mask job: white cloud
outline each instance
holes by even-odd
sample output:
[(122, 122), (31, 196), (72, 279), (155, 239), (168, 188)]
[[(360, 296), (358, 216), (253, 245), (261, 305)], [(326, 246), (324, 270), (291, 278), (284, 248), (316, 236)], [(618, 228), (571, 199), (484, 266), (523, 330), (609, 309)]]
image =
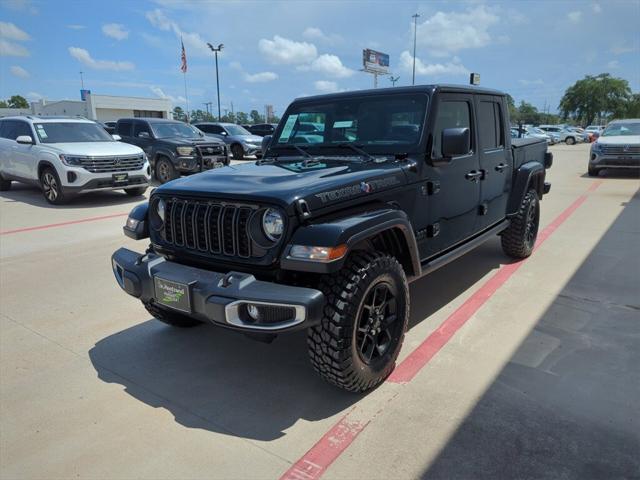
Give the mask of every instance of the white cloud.
[(38, 101), (44, 98), (45, 97), (41, 94), (37, 92), (35, 92), (31, 91), (33, 92), (28, 92), (25, 96), (27, 100), (32, 101)]
[(92, 58), (89, 52), (85, 49), (77, 47), (69, 47), (68, 50), (71, 56), (87, 67), (100, 70), (125, 71), (132, 70), (136, 67), (132, 62), (126, 61), (98, 60)]
[(469, 48), (480, 48), (490, 44), (492, 40), (488, 30), (500, 20), (498, 16), (488, 10), (483, 4), (475, 8), (460, 13), (456, 12), (446, 12), (439, 11), (417, 26), (417, 40), (420, 45), (428, 48), (431, 54), (438, 56), (446, 56), (450, 53)]
[(28, 71), (23, 68), (19, 66), (11, 66), (10, 69), (11, 74), (12, 74), (17, 77), (24, 78), (28, 78), (30, 75)]
[(311, 70), (330, 77), (339, 78), (344, 78), (352, 76), (355, 72), (355, 71), (344, 66), (338, 56), (329, 54), (323, 54), (318, 57), (309, 65), (299, 67), (300, 70)]
[(316, 27), (307, 27), (303, 33), (303, 37), (309, 40), (315, 40), (323, 42), (329, 44), (335, 44), (339, 43), (343, 40), (341, 36), (336, 34), (331, 34), (327, 35), (320, 29)]
[(618, 60), (613, 60), (607, 63), (607, 68), (611, 69), (615, 69), (619, 68), (619, 64)]
[(68, 27), (66, 28), (73, 30), (82, 30), (88, 28), (84, 25), (78, 24), (70, 24), (65, 26)]
[(10, 40), (21, 41), (25, 41), (30, 39), (29, 35), (14, 24), (9, 22), (4, 22), (0, 21), (0, 37)]
[(38, 9), (33, 6), (31, 0), (2, 0), (2, 6), (11, 10), (16, 11), (25, 11), (33, 15), (38, 14)]
[(188, 57), (193, 54), (201, 56), (206, 56), (211, 53), (206, 43), (198, 33), (192, 32), (187, 32), (181, 29), (177, 23), (171, 19), (160, 9), (146, 12), (145, 16), (150, 23), (155, 27), (163, 31), (172, 31), (175, 35), (177, 39), (182, 39)]
[(595, 3), (592, 5), (592, 9), (594, 13), (598, 14), (602, 12), (602, 9), (600, 5), (601, 4)]
[[(453, 59), (446, 63), (441, 63), (427, 64), (418, 58), (417, 57), (415, 63), (416, 75), (426, 76), (459, 75), (467, 75), (471, 72), (461, 63), (459, 58), (453, 56)], [(412, 71), (413, 65), (413, 56), (407, 51), (403, 51), (400, 56), (400, 67), (406, 71)]]
[(113, 38), (117, 40), (122, 40), (126, 39), (129, 35), (129, 31), (124, 28), (124, 25), (115, 23), (111, 23), (102, 25), (102, 32), (107, 36)]
[(621, 54), (634, 52), (637, 48), (627, 43), (620, 43), (616, 44), (612, 44), (609, 51), (615, 55), (621, 55)]
[(519, 80), (519, 83), (524, 86), (539, 86), (544, 84), (544, 81), (541, 79), (527, 80), (529, 79), (523, 79)]
[(580, 11), (572, 11), (567, 15), (568, 21), (574, 24), (580, 23), (582, 19), (582, 12)]
[(169, 99), (173, 104), (178, 103), (185, 103), (186, 101), (185, 97), (181, 96), (173, 97), (175, 96), (168, 95), (158, 86), (157, 86), (151, 85), (153, 86), (148, 86), (152, 93), (153, 93), (157, 96), (164, 99)]
[(268, 71), (252, 74), (244, 73), (243, 78), (246, 82), (253, 83), (257, 83), (273, 81), (278, 79), (278, 75), (273, 72)]
[(266, 39), (259, 40), (258, 47), (268, 61), (274, 64), (304, 64), (313, 61), (317, 56), (317, 50), (314, 44), (303, 42), (298, 42), (275, 35), (272, 40)]
[(339, 88), (336, 82), (323, 80), (319, 80), (314, 82), (314, 87), (319, 91), (325, 93), (330, 93), (339, 91)]
[(16, 43), (10, 42), (4, 39), (0, 39), (0, 56), (12, 56), (25, 57), (31, 55), (28, 49), (21, 45)]

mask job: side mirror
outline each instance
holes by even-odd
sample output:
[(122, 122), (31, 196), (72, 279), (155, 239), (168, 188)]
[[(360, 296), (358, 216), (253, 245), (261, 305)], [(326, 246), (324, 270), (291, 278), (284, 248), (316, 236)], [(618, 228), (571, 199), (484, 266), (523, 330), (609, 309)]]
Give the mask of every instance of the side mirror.
[(442, 153), (444, 157), (449, 159), (454, 157), (468, 154), (471, 148), (470, 129), (465, 127), (463, 128), (452, 128), (444, 129), (442, 133)]
[(120, 141), (121, 140), (121, 136), (117, 134), (112, 134), (112, 138), (116, 141)]
[(228, 135), (226, 131), (224, 131), (220, 132), (221, 135), (226, 136)]
[(268, 148), (270, 143), (271, 143), (272, 135), (266, 135), (262, 138), (261, 145), (261, 150), (264, 156)]
[(16, 138), (16, 142), (20, 144), (27, 144), (32, 145), (35, 143), (34, 142), (31, 136), (27, 135), (21, 135)]
[(149, 133), (145, 131), (142, 131), (138, 133), (137, 137), (140, 138), (146, 138), (146, 139), (150, 138), (150, 134)]

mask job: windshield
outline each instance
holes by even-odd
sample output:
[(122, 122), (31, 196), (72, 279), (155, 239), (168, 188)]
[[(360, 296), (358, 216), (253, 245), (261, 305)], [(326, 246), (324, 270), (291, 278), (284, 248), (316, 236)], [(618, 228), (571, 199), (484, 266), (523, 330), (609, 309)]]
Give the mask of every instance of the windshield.
[(47, 122), (45, 123), (34, 123), (35, 130), (41, 143), (70, 143), (115, 141), (112, 136), (105, 131), (103, 127), (94, 123), (76, 122), (67, 122), (51, 123)]
[(169, 122), (165, 123), (150, 123), (156, 138), (166, 138), (175, 137), (192, 138), (202, 136), (200, 131), (190, 125), (180, 122)]
[(628, 123), (610, 124), (603, 133), (602, 136), (623, 136), (640, 135), (640, 122), (635, 123)]
[(237, 135), (239, 136), (254, 135), (241, 126), (237, 125), (225, 125), (224, 127), (230, 135)]
[(290, 107), (275, 136), (272, 149), (277, 150), (288, 145), (305, 145), (307, 149), (329, 147), (335, 148), (345, 143), (368, 147), (370, 152), (383, 153), (395, 153), (401, 146), (403, 153), (418, 147), (425, 120), (428, 97), (423, 94), (370, 96), (310, 102), (300, 102)]

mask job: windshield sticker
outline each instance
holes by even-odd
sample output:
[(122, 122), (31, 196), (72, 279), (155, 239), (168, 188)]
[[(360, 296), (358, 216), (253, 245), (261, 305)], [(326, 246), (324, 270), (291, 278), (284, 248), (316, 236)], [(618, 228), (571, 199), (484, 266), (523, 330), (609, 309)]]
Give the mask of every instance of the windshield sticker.
[(353, 120), (347, 120), (343, 121), (338, 121), (334, 122), (333, 127), (334, 128), (349, 128), (353, 126)]
[(290, 115), (287, 119), (280, 136), (278, 143), (284, 143), (288, 141), (294, 126), (297, 120), (298, 116), (297, 114), (295, 115)]
[(45, 139), (48, 137), (45, 130), (44, 129), (43, 125), (37, 125), (37, 132), (41, 139)]

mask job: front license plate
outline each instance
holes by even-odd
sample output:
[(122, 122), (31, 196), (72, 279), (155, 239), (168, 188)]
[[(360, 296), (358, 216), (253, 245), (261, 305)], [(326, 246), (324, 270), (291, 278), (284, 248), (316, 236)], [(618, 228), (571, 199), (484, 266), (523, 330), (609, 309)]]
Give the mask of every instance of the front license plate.
[(189, 287), (188, 285), (163, 279), (158, 277), (154, 277), (156, 300), (159, 303), (165, 306), (188, 313), (191, 313), (191, 307)]
[(112, 175), (112, 179), (114, 183), (124, 183), (128, 182), (128, 173), (117, 173)]

